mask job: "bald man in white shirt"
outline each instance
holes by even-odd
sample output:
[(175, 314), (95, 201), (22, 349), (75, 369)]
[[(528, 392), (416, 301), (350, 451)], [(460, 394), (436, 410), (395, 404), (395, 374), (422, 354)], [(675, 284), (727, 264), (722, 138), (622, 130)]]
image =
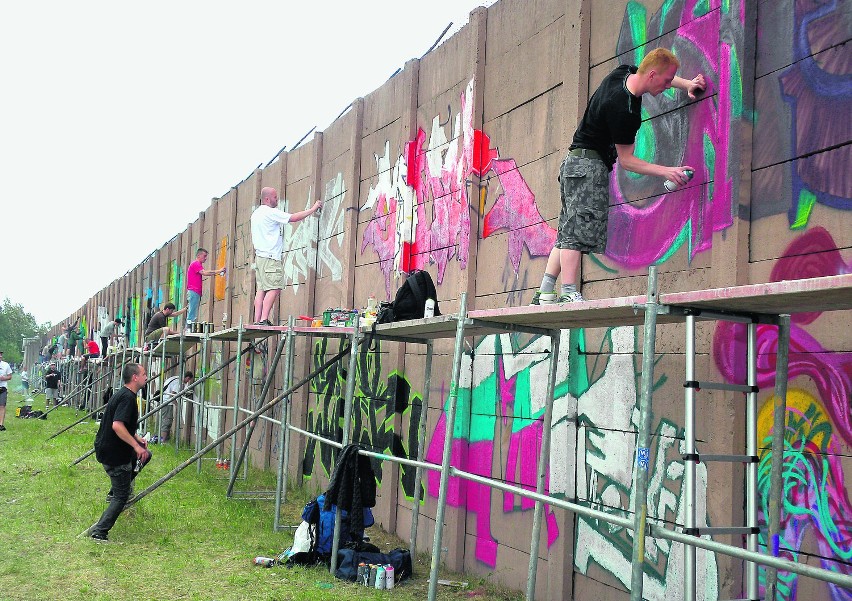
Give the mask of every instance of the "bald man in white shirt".
[(276, 188), (266, 187), (261, 190), (261, 205), (252, 213), (251, 220), (252, 243), (255, 249), (255, 260), (257, 276), (257, 289), (254, 304), (255, 325), (273, 325), (269, 320), (270, 312), (283, 287), (283, 266), (281, 260), (283, 252), (283, 237), (282, 228), (284, 224), (298, 222), (317, 212), (322, 206), (322, 202), (318, 199), (310, 209), (290, 214), (278, 209), (278, 194)]

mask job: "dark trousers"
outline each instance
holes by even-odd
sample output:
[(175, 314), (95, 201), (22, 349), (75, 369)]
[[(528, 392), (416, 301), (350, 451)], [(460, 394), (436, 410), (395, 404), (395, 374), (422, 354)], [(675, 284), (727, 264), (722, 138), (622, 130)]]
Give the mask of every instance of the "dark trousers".
[(122, 465), (103, 465), (111, 483), (111, 493), (112, 497), (109, 504), (99, 520), (91, 530), (89, 534), (98, 534), (106, 536), (117, 520), (130, 496), (132, 482), (135, 475), (132, 462)]
[(101, 343), (100, 352), (101, 356), (106, 357), (108, 348), (108, 343), (109, 339), (106, 337), (100, 337)]

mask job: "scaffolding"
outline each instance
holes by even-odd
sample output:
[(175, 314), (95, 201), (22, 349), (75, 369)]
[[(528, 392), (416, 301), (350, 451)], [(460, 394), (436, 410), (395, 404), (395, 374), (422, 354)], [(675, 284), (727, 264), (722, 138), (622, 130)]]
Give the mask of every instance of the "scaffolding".
[[(545, 504), (634, 532), (630, 599), (642, 600), (645, 565), (645, 538), (652, 537), (685, 544), (684, 598), (689, 601), (696, 599), (696, 548), (745, 560), (745, 600), (756, 601), (759, 597), (758, 565), (767, 566), (766, 598), (773, 598), (777, 569), (852, 588), (851, 576), (779, 558), (778, 534), (780, 530), (789, 330), (791, 313), (852, 309), (852, 274), (700, 291), (658, 295), (656, 267), (649, 270), (647, 295), (596, 300), (575, 304), (468, 311), (466, 294), (460, 296), (458, 313), (376, 326), (374, 333), (376, 339), (427, 345), (424, 406), (419, 423), (416, 460), (360, 449), (364, 455), (417, 468), (410, 545), (415, 553), (423, 470), (432, 470), (440, 474), (429, 581), (428, 601), (436, 599), (449, 477), (458, 477), (535, 501), (531, 536), (526, 597), (534, 600), (542, 518)], [(633, 477), (635, 494), (632, 520), (547, 494), (546, 487), (560, 329), (585, 328), (644, 325), (639, 409), (640, 413)], [(231, 463), (228, 492), (230, 496), (258, 418), (280, 426), (283, 442), (279, 448), (273, 529), (280, 530), (280, 506), (286, 499), (291, 432), (339, 448), (348, 444), (352, 424), (357, 354), (364, 351), (364, 338), (374, 335), (364, 328), (295, 328), (292, 316), (287, 327), (242, 326), (202, 336), (202, 380), (213, 374), (206, 374), (207, 343), (215, 339), (224, 342), (237, 341), (236, 355), (218, 369), (235, 360), (241, 365), (244, 340), (285, 335), (278, 345), (254, 411), (240, 406), (240, 368), (235, 375), (233, 406), (205, 405), (203, 393), (196, 402), (196, 454), (130, 501), (136, 502), (195, 461), (201, 470), (201, 456), (231, 437)], [(452, 436), (455, 427), (462, 358), (467, 337), (511, 332), (548, 336), (551, 340), (545, 408), (535, 492), (450, 466)], [(684, 323), (686, 332), (685, 409), (685, 523), (672, 528), (649, 520), (647, 508), (654, 360), (658, 324)], [(756, 325), (767, 324), (779, 328), (773, 420), (775, 435), (773, 439), (768, 539), (773, 547), (762, 554), (758, 548), (757, 434)], [(746, 323), (748, 335), (747, 381), (738, 385), (700, 381), (695, 372), (695, 324), (697, 320), (722, 320)], [(291, 424), (292, 393), (347, 354), (350, 361), (345, 383), (343, 427), (340, 441), (319, 436)], [(720, 461), (745, 464), (745, 525), (706, 529), (696, 527), (696, 467), (699, 462)], [(713, 389), (745, 393), (746, 448), (743, 455), (713, 455), (699, 452), (695, 444), (695, 394)], [(453, 361), (446, 412), (444, 445), (441, 465), (422, 461), (434, 339), (454, 339)], [(293, 382), (295, 338), (299, 336), (337, 338), (347, 347), (294, 386)], [(205, 409), (233, 410), (233, 428), (204, 446)], [(269, 402), (265, 402), (281, 355), (285, 358), (284, 391)], [(712, 540), (713, 534), (746, 534), (746, 549)], [(336, 520), (332, 556), (332, 573), (336, 566), (340, 519)], [(178, 341), (166, 339), (163, 345), (177, 345), (174, 350), (181, 358), (185, 352), (182, 335)], [(281, 420), (264, 415), (283, 400)], [(248, 427), (241, 451), (237, 454), (237, 433)], [(240, 412), (250, 414), (239, 422)]]

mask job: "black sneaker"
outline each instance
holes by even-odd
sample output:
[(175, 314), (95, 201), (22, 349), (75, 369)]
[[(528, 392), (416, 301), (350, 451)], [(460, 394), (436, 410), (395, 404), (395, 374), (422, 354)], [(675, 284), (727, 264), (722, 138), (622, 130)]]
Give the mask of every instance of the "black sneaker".
[(2, 424), (0, 424), (0, 431), (5, 431), (6, 429), (6, 427)]
[(100, 543), (108, 542), (108, 536), (104, 534), (96, 533), (92, 533), (91, 535), (90, 533), (90, 538), (94, 541)]

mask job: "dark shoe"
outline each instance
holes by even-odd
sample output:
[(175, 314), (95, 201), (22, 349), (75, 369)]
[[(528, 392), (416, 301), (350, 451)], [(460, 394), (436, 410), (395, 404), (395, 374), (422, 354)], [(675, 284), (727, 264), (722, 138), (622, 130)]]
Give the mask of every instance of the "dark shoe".
[(2, 424), (0, 424), (0, 431), (5, 431), (6, 429), (6, 427)]
[(101, 543), (108, 542), (108, 538), (107, 535), (98, 533), (93, 533), (89, 535), (92, 540), (96, 542)]
[(271, 321), (267, 319), (268, 320), (263, 320), (255, 322), (253, 325), (268, 326), (273, 326), (272, 322)]

